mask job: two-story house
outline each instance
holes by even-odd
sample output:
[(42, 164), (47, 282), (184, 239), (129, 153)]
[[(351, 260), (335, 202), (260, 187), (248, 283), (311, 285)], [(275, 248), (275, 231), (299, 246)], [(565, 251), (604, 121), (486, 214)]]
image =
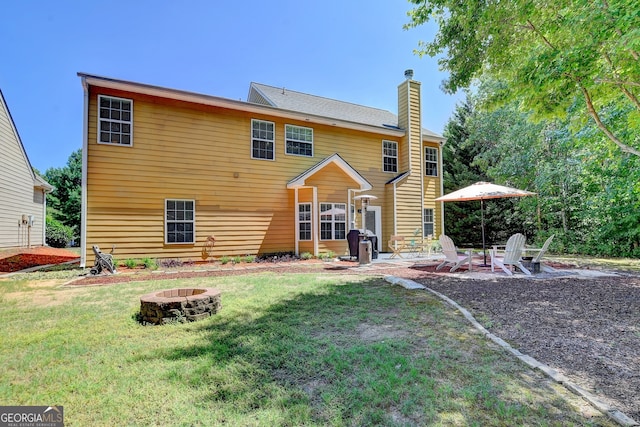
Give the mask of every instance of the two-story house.
[(330, 251), (340, 255), (348, 253), (347, 234), (352, 228), (363, 228), (359, 195), (375, 196), (367, 210), (367, 226), (378, 238), (379, 250), (385, 251), (390, 235), (436, 235), (442, 231), (442, 206), (434, 200), (442, 194), (442, 137), (421, 127), (421, 85), (408, 70), (398, 89), (398, 116), (391, 112), (256, 83), (250, 85), (247, 102), (79, 73), (84, 90), (84, 125), (81, 241), (83, 245), (83, 260), (93, 260), (92, 244), (108, 249), (115, 245), (117, 258), (166, 258), (199, 259), (207, 242), (215, 238), (215, 256), (252, 255), (286, 252), (321, 254)]

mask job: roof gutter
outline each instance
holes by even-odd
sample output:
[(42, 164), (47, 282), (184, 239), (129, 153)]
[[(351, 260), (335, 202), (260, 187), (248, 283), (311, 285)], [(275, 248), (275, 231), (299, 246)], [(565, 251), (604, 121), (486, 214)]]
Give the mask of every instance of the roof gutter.
[(329, 126), (338, 127), (367, 132), (371, 132), (391, 136), (400, 137), (405, 134), (404, 130), (373, 126), (359, 123), (292, 111), (271, 106), (261, 105), (191, 92), (120, 80), (81, 73), (77, 74), (89, 85), (137, 93), (152, 96), (211, 106), (259, 114), (264, 114), (283, 118), (294, 119)]

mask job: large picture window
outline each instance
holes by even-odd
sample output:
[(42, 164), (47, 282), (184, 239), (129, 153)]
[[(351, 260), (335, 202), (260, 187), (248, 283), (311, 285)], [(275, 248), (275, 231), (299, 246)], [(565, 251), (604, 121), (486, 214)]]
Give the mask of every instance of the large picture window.
[(285, 125), (286, 153), (288, 154), (313, 157), (313, 129), (309, 128), (291, 125)]
[(133, 112), (132, 113), (133, 104), (132, 100), (99, 95), (98, 98), (99, 109), (98, 116), (98, 143), (132, 146), (132, 142)]
[(383, 143), (383, 171), (386, 172), (394, 172), (394, 173), (398, 171), (398, 157), (397, 142), (384, 140)]
[(275, 123), (261, 120), (252, 119), (252, 158), (259, 159), (274, 160), (275, 142), (275, 135), (274, 124)]
[(434, 238), (434, 229), (435, 231), (434, 224), (435, 224), (434, 217), (434, 209), (428, 208), (423, 209), (423, 237), (426, 237), (430, 235)]
[(173, 200), (167, 199), (165, 202), (165, 228), (166, 232), (165, 239), (165, 243), (170, 244), (191, 244), (195, 243), (195, 204), (194, 200)]
[(438, 150), (435, 148), (425, 147), (425, 176), (438, 176)]
[(320, 203), (320, 236), (321, 240), (339, 240), (346, 239), (346, 204), (338, 203)]
[(312, 225), (311, 218), (311, 203), (300, 203), (298, 206), (299, 233), (299, 240), (304, 241), (312, 240), (312, 236), (311, 225)]

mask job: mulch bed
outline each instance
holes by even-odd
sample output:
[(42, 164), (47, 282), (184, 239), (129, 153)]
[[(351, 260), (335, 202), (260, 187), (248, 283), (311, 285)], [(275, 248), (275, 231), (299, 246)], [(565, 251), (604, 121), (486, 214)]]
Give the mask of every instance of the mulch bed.
[(600, 397), (609, 405), (620, 410), (638, 422), (640, 418), (640, 278), (624, 274), (617, 277), (571, 278), (553, 278), (545, 280), (501, 277), (497, 280), (476, 280), (441, 276), (436, 280), (432, 277), (413, 278), (418, 282), (451, 298), (467, 309), (490, 331), (522, 352), (531, 356), (562, 373), (575, 383)]
[(80, 257), (73, 252), (67, 250), (47, 247), (37, 247), (35, 248), (11, 250), (0, 252), (0, 273), (10, 273), (34, 267), (54, 264), (58, 264), (74, 260)]

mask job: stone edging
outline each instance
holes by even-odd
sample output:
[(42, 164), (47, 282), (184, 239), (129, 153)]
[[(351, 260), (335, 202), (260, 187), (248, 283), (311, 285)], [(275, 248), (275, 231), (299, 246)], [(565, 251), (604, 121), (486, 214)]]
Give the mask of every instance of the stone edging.
[(627, 427), (640, 426), (640, 424), (619, 410), (610, 406), (593, 394), (572, 382), (565, 376), (550, 367), (523, 353), (509, 345), (506, 341), (491, 333), (486, 329), (472, 316), (470, 312), (445, 295), (418, 283), (414, 281), (393, 276), (388, 275), (383, 278), (390, 284), (398, 285), (411, 290), (425, 290), (433, 294), (462, 313), (465, 318), (478, 330), (486, 337), (533, 369), (538, 369), (553, 380), (584, 399), (597, 409), (622, 426)]

